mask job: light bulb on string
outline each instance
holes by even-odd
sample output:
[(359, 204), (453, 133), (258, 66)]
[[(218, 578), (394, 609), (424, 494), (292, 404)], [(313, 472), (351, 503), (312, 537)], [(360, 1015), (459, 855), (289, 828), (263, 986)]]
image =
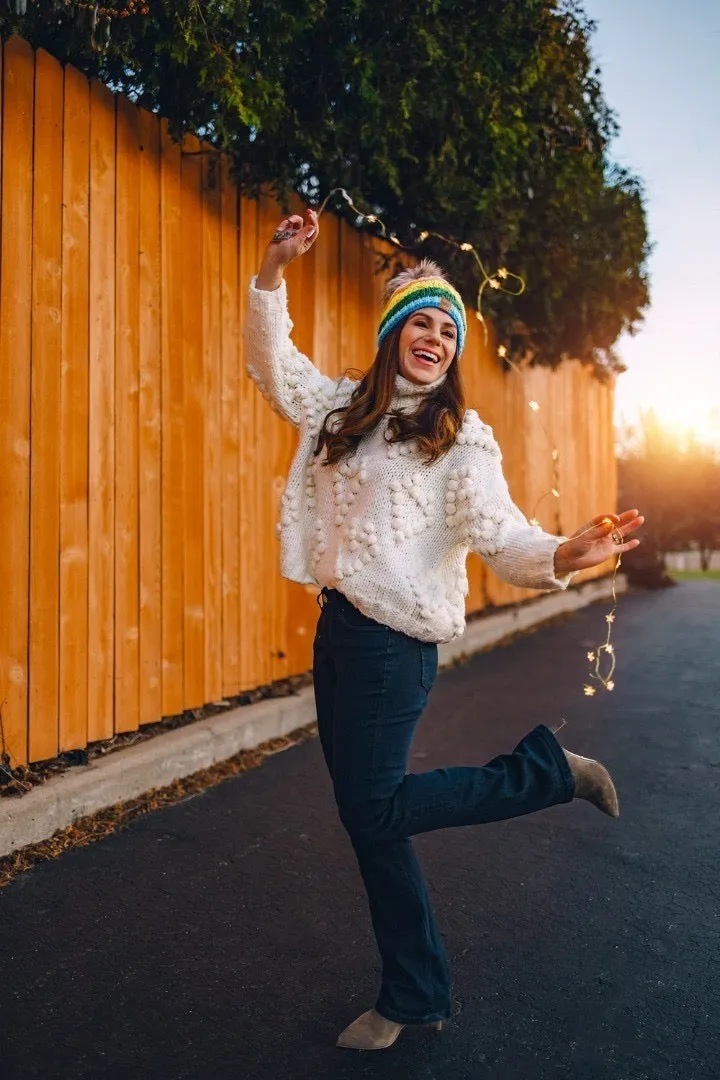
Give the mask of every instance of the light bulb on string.
[[(607, 628), (606, 640), (593, 651), (586, 654), (591, 667), (590, 678), (596, 680), (608, 692), (612, 692), (615, 688), (614, 674), (616, 665), (616, 654), (611, 638), (617, 604), (616, 580), (621, 564), (621, 552), (618, 552), (612, 578), (613, 609), (605, 616)], [(560, 498), (560, 488), (559, 471), (560, 455), (539, 415), (541, 410), (539, 402), (534, 399), (528, 399), (528, 406), (536, 416), (545, 435), (552, 447), (551, 456), (553, 467), (553, 476), (552, 487), (537, 500), (529, 521), (531, 525), (540, 526), (537, 511), (540, 504), (547, 497)], [(499, 345), (496, 353), (522, 380), (523, 374), (517, 364), (507, 356), (507, 346)], [(583, 686), (583, 692), (586, 697), (595, 696), (596, 690), (592, 684), (588, 683)], [(621, 544), (623, 539), (622, 534), (614, 528), (612, 535), (615, 542)], [(592, 525), (584, 531), (588, 532), (597, 526)], [(605, 524), (612, 524), (611, 519), (605, 519)]]
[[(433, 237), (458, 250), (473, 256), (480, 275), (480, 283), (478, 287), (476, 303), (476, 316), (483, 326), (484, 338), (487, 346), (489, 334), (486, 322), (482, 313), (482, 299), (486, 286), (513, 296), (519, 296), (525, 291), (526, 285), (523, 278), (504, 267), (499, 268), (493, 275), (489, 273), (473, 244), (466, 241), (460, 243), (436, 231), (424, 230), (418, 234), (417, 242), (422, 243)], [(323, 213), (332, 198), (339, 195), (360, 221), (379, 226), (379, 236), (400, 249), (412, 252), (416, 245), (409, 246), (402, 243), (396, 234), (389, 232), (381, 218), (375, 213), (366, 214), (357, 207), (344, 187), (335, 187), (327, 194), (317, 210), (318, 217)], [(512, 287), (505, 286), (504, 282), (514, 283)]]
[[(614, 645), (611, 640), (617, 605), (616, 578), (622, 562), (622, 553), (618, 552), (612, 578), (612, 592), (613, 606), (610, 612), (605, 615), (607, 629), (605, 641), (599, 645), (592, 651), (587, 653), (587, 658), (590, 665), (590, 678), (600, 683), (606, 691), (611, 692), (615, 689), (615, 683), (613, 677), (616, 665), (616, 653)], [(613, 530), (613, 538), (616, 543), (622, 543), (622, 534), (617, 530)], [(604, 519), (604, 523), (612, 524), (611, 519)]]

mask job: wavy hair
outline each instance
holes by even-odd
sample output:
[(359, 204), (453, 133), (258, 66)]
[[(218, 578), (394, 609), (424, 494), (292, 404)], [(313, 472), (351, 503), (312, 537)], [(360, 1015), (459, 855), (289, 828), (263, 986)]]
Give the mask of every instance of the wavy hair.
[[(406, 442), (415, 439), (428, 464), (435, 462), (453, 446), (465, 413), (465, 393), (457, 355), (452, 361), (440, 386), (420, 396), (418, 408), (409, 414), (391, 409), (396, 377), (399, 373), (399, 340), (403, 323), (388, 334), (379, 347), (372, 365), (353, 392), (349, 404), (328, 413), (319, 435), (315, 456), (327, 448), (327, 455), (323, 464), (330, 465), (355, 452), (362, 438), (373, 431), (388, 413), (388, 442)], [(385, 293), (385, 301), (398, 289), (422, 277), (444, 277), (439, 267), (427, 258), (415, 267), (404, 270), (389, 281)]]

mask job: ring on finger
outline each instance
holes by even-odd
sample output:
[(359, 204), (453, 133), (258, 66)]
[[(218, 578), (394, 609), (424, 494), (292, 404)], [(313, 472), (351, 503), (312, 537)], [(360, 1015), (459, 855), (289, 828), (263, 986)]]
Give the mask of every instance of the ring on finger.
[(619, 545), (623, 543), (624, 538), (622, 532), (618, 529), (614, 529), (611, 534), (614, 544)]

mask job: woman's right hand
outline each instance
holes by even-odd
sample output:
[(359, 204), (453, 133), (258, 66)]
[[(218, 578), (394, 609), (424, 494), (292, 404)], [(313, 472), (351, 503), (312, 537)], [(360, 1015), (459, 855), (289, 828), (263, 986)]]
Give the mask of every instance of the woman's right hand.
[(292, 215), (282, 220), (278, 226), (274, 235), (289, 234), (285, 239), (271, 240), (266, 250), (256, 280), (257, 289), (273, 291), (278, 288), (282, 280), (284, 269), (292, 260), (310, 250), (317, 238), (319, 230), (317, 212), (308, 208), (303, 219), (300, 215)]

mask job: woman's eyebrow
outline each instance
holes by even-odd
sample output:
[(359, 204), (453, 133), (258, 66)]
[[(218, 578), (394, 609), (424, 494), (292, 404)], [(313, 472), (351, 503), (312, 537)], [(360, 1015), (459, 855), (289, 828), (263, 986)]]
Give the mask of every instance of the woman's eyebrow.
[[(456, 326), (453, 320), (449, 318), (444, 318), (441, 323), (442, 329), (449, 328), (456, 332)], [(432, 317), (423, 312), (415, 312), (412, 317), (425, 319), (426, 321), (430, 321)]]

